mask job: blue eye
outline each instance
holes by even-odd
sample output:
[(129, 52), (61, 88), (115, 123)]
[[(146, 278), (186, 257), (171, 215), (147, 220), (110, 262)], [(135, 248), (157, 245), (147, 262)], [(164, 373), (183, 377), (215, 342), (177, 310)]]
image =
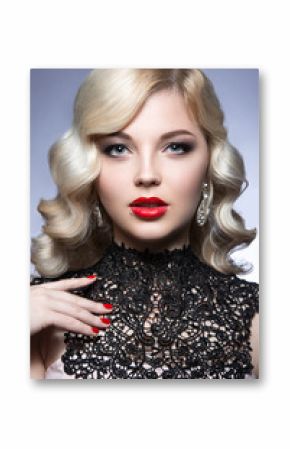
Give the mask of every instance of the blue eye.
[[(181, 155), (190, 152), (193, 148), (193, 144), (188, 143), (184, 142), (171, 142), (166, 148), (166, 150), (170, 149), (174, 150), (169, 152), (172, 154)], [(111, 144), (103, 149), (102, 152), (111, 157), (117, 157), (126, 155), (129, 150), (122, 144)]]
[(124, 155), (123, 149), (127, 149), (124, 145), (120, 144), (113, 144), (115, 145), (110, 145), (103, 150), (104, 153), (110, 156), (116, 157)]
[(192, 150), (193, 146), (192, 144), (186, 143), (185, 142), (181, 143), (177, 142), (173, 142), (168, 145), (166, 149), (171, 148), (175, 151), (172, 151), (173, 154), (183, 154), (187, 153)]

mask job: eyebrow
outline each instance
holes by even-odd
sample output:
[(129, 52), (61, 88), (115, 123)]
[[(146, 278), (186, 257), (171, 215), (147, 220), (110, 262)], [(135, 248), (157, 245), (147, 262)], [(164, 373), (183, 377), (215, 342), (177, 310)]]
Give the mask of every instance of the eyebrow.
[[(173, 137), (180, 134), (189, 135), (194, 137), (196, 136), (187, 130), (181, 129), (177, 130), (176, 130), (168, 132), (160, 136), (160, 140), (162, 140)], [(118, 131), (110, 134), (107, 134), (103, 136), (104, 138), (111, 137), (118, 137), (123, 138), (127, 140), (131, 140), (132, 139), (131, 136), (122, 131)]]

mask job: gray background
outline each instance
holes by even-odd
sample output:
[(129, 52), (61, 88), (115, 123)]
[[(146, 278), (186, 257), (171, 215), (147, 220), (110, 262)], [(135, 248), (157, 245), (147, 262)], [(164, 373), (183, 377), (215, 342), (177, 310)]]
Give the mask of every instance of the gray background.
[[(37, 210), (37, 206), (41, 198), (48, 199), (54, 197), (56, 193), (56, 188), (50, 175), (48, 163), (48, 151), (51, 145), (71, 126), (74, 98), (80, 85), (91, 69), (31, 69), (30, 107), (31, 127), (31, 161), (30, 184), (31, 188), (30, 229), (31, 237), (37, 236), (41, 231), (42, 219)], [(229, 140), (241, 153), (244, 157), (249, 187), (235, 203), (235, 209), (242, 214), (246, 221), (246, 225), (250, 228), (259, 226), (259, 71), (255, 69), (203, 69), (205, 73), (213, 83), (225, 114), (225, 124), (228, 130)], [(243, 276), (245, 279), (258, 281), (259, 276), (258, 259), (258, 237), (248, 248), (234, 253), (234, 259), (248, 261), (254, 265), (254, 269), (250, 274)], [(30, 271), (35, 272), (32, 265)]]

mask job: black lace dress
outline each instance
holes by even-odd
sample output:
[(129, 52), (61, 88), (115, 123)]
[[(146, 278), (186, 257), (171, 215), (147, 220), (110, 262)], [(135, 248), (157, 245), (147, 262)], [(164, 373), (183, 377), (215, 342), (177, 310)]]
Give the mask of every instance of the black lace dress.
[(76, 289), (71, 292), (92, 300), (113, 305), (113, 310), (109, 315), (112, 323), (107, 329), (92, 337), (68, 332), (64, 334), (66, 350), (61, 359), (63, 363), (65, 373), (81, 379), (204, 379), (243, 379), (252, 374), (253, 367), (251, 361), (250, 330), (252, 318), (258, 311), (258, 284), (240, 279), (235, 275), (222, 274), (200, 261), (194, 254), (189, 246), (171, 251), (167, 250), (157, 253), (143, 252), (121, 246), (113, 242), (107, 249), (100, 261), (92, 267), (76, 272), (68, 272), (58, 278), (33, 278), (31, 285), (58, 279), (96, 274), (98, 279), (88, 287)]

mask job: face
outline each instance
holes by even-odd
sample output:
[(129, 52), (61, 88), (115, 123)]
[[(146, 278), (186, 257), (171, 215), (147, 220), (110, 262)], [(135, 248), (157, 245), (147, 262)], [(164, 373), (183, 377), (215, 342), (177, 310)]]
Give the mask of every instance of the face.
[[(143, 250), (147, 248), (153, 251), (178, 248), (189, 243), (189, 234), (190, 224), (200, 200), (202, 185), (205, 180), (209, 160), (207, 143), (197, 123), (188, 113), (182, 96), (176, 91), (164, 90), (151, 95), (141, 110), (127, 126), (113, 135), (102, 137), (98, 142), (101, 154), (101, 169), (96, 185), (99, 199), (113, 223), (113, 238), (119, 244), (123, 243), (128, 247)], [(153, 208), (148, 204), (144, 207), (131, 207), (132, 202), (140, 197), (147, 198), (153, 197), (161, 199), (166, 205)]]

